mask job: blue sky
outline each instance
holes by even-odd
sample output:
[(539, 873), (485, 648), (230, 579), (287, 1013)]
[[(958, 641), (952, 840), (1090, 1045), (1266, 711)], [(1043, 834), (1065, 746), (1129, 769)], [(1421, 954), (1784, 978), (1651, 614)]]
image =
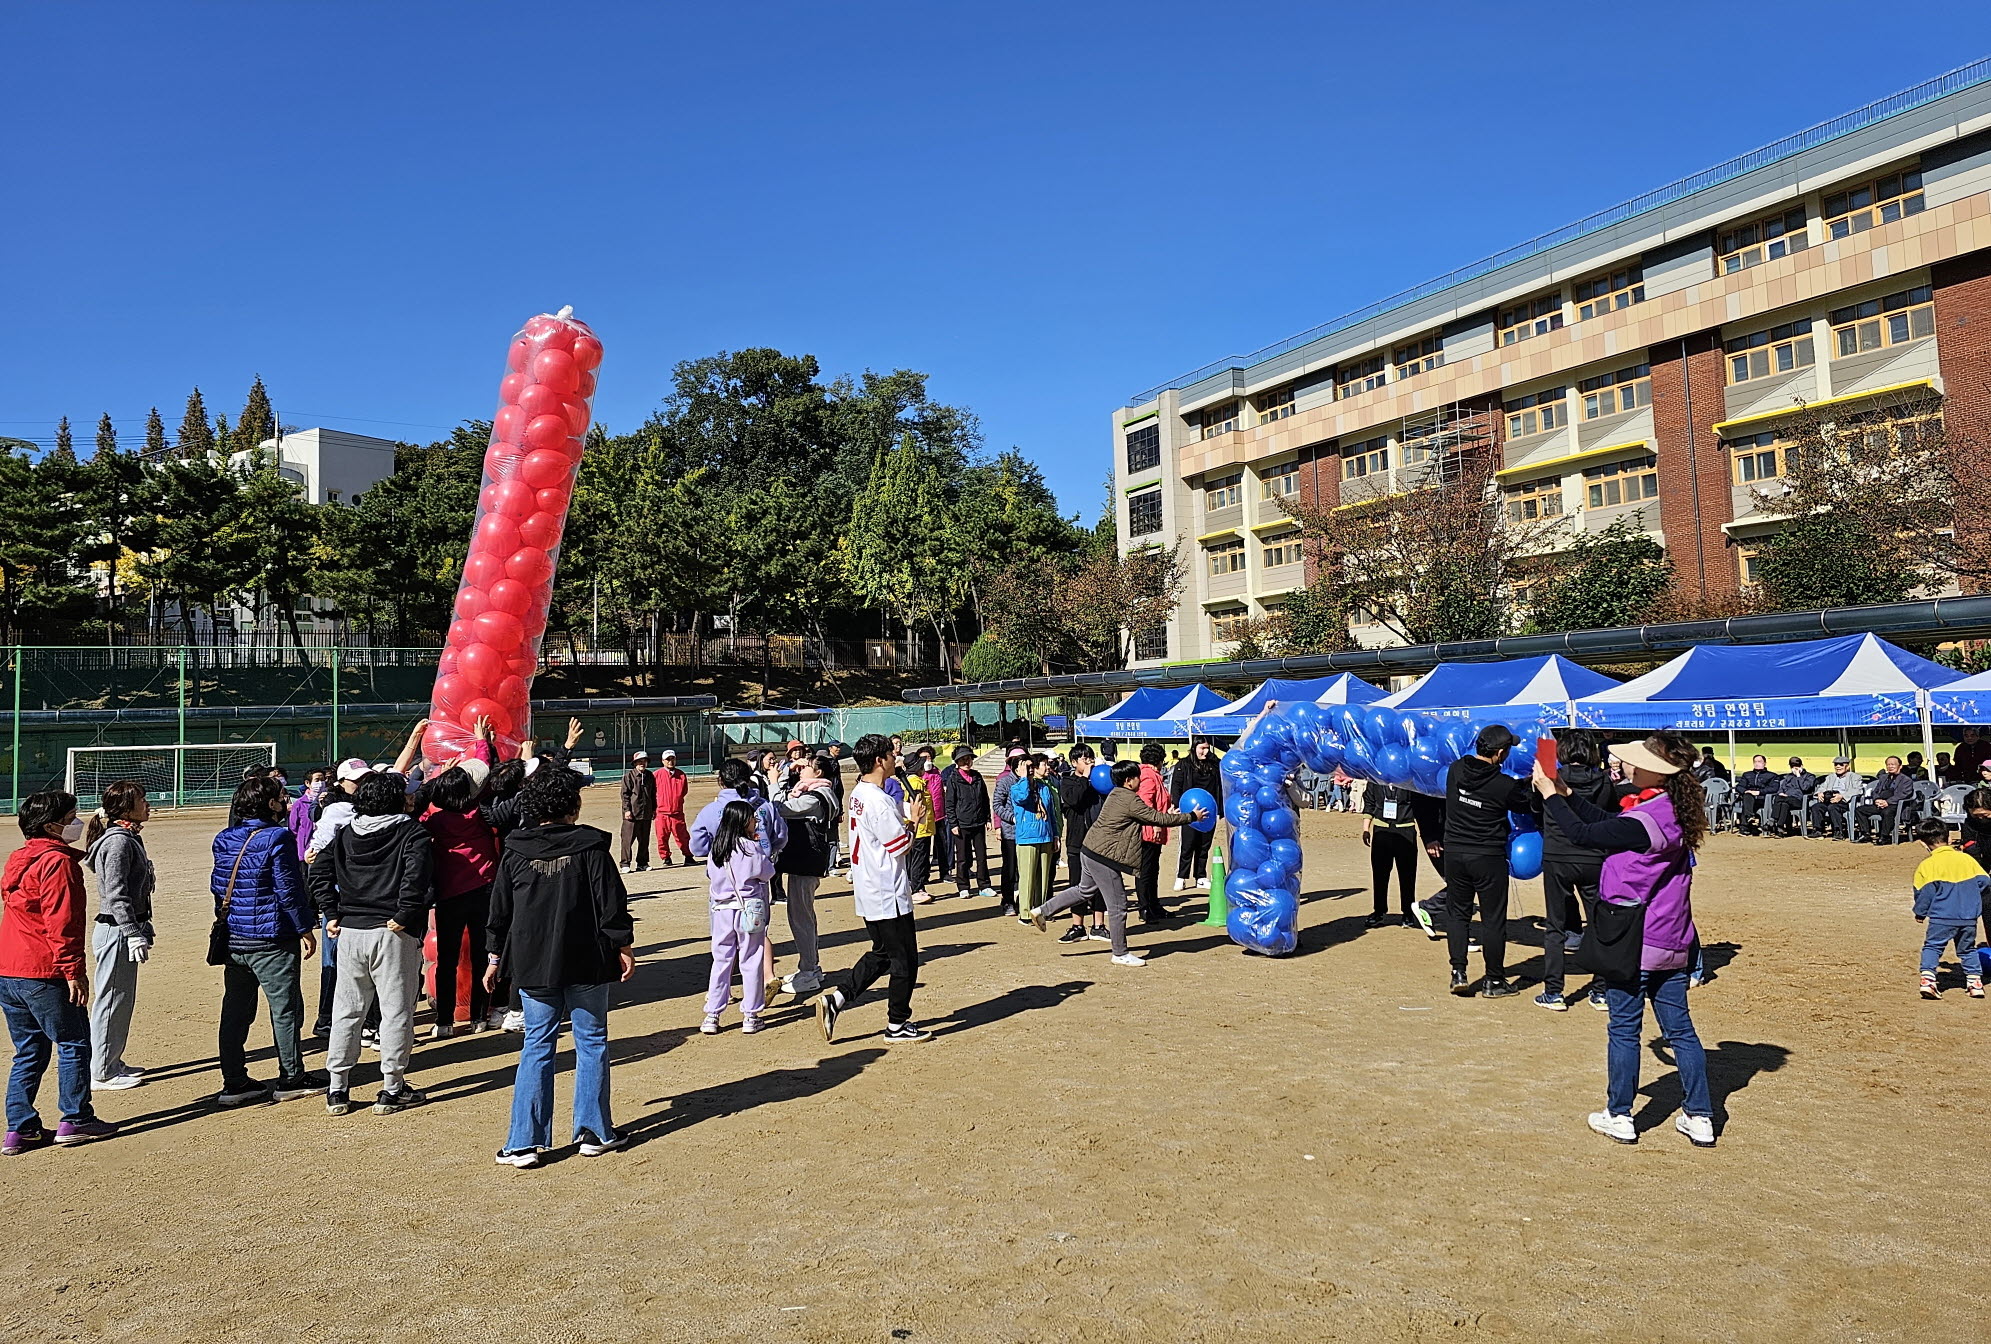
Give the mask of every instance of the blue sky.
[(0, 62), (13, 129), (0, 147), (9, 204), (0, 214), (0, 433), (46, 441), (67, 413), (85, 450), (102, 410), (134, 438), (153, 403), (175, 427), (190, 385), (231, 418), (259, 372), (284, 419), (423, 441), (493, 409), (507, 335), (529, 314), (571, 302), (606, 342), (596, 415), (613, 430), (633, 427), (658, 404), (676, 360), (758, 343), (817, 355), (828, 373), (909, 366), (930, 373), (932, 394), (979, 413), (992, 449), (1016, 445), (1041, 463), (1067, 509), (1095, 513), (1109, 457), (1108, 415), (1127, 395), (1220, 355), (1247, 350), (1991, 51), (1991, 7), (1936, 3), (1897, 23), (1889, 7), (1821, 0), (1790, 7), (1425, 4), (1420, 6), (1096, 4), (552, 4), (197, 0), (173, 3), (19, 5)]

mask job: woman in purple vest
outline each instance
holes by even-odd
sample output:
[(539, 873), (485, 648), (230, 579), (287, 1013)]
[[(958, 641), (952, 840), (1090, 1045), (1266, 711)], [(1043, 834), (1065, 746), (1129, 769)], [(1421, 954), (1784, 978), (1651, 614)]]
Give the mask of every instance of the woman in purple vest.
[(1536, 765), (1533, 780), (1555, 822), (1572, 842), (1604, 852), (1599, 892), (1604, 903), (1646, 906), (1638, 981), (1608, 982), (1607, 1108), (1588, 1117), (1591, 1129), (1624, 1144), (1638, 1139), (1631, 1111), (1638, 1085), (1644, 1002), (1648, 1000), (1678, 1065), (1685, 1100), (1675, 1128), (1698, 1147), (1715, 1144), (1705, 1053), (1688, 1012), (1687, 989), (1696, 934), (1690, 902), (1694, 854), (1707, 830), (1702, 788), (1689, 770), (1699, 757), (1692, 743), (1676, 733), (1659, 732), (1640, 743), (1612, 747), (1611, 754), (1625, 769), (1636, 792), (1620, 801), (1618, 816), (1574, 796)]

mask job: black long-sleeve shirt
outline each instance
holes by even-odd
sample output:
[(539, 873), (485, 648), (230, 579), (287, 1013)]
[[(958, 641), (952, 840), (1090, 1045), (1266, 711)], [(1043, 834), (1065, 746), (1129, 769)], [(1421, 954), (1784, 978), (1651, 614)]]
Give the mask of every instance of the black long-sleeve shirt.
[(1644, 824), (1636, 819), (1620, 815), (1615, 816), (1585, 800), (1557, 794), (1545, 799), (1545, 813), (1567, 837), (1576, 843), (1605, 854), (1634, 851), (1643, 852), (1650, 847), (1651, 837)]
[(1510, 835), (1508, 811), (1534, 812), (1533, 795), (1524, 781), (1503, 774), (1498, 766), (1472, 754), (1455, 761), (1448, 769), (1444, 832), (1447, 855), (1506, 857)]

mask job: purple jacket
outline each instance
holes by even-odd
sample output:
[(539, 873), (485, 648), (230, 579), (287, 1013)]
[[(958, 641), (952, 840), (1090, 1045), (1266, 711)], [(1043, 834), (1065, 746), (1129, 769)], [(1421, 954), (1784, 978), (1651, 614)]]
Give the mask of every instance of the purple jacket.
[(1620, 850), (1606, 856), (1600, 878), (1600, 897), (1615, 904), (1646, 904), (1642, 970), (1679, 969), (1687, 964), (1690, 948), (1697, 937), (1691, 906), (1693, 855), (1685, 846), (1670, 796), (1662, 793), (1622, 813), (1623, 819), (1637, 821), (1648, 836), (1645, 850)]
[(725, 864), (718, 864), (708, 857), (706, 864), (712, 910), (739, 909), (745, 899), (756, 900), (765, 905), (768, 895), (769, 880), (775, 870), (772, 862), (757, 847), (741, 845), (736, 847)]

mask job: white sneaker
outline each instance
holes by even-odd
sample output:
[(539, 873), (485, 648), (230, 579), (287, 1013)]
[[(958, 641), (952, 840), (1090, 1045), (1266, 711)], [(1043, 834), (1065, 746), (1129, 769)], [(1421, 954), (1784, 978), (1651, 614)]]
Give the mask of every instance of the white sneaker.
[(627, 874), (635, 871), (631, 864), (624, 863), (619, 866), (619, 871), (624, 874)]
[(432, 1028), (429, 1034), (430, 1041), (437, 1041), (449, 1039), (457, 1031), (454, 1023), (437, 1023)]
[(993, 899), (997, 893), (991, 888), (985, 887), (980, 890), (979, 894), (982, 898), (989, 899)]
[(1128, 967), (1141, 967), (1146, 965), (1145, 958), (1131, 953), (1116, 955), (1111, 957), (1112, 964)]
[(1682, 1115), (1676, 1117), (1675, 1126), (1676, 1130), (1687, 1138), (1696, 1147), (1714, 1147), (1716, 1142), (1711, 1117)]
[(618, 1150), (626, 1146), (628, 1141), (626, 1135), (613, 1135), (607, 1138), (599, 1138), (588, 1131), (583, 1131), (584, 1136), (580, 1141), (578, 1147), (579, 1154), (584, 1157), (595, 1157)]
[(489, 1030), (503, 1030), (508, 1029), (508, 1011), (502, 1008), (493, 1008), (487, 1014), (484, 1025)]
[(526, 1149), (514, 1152), (500, 1151), (496, 1156), (496, 1164), (523, 1169), (536, 1168), (542, 1163), (539, 1151), (532, 1149)]
[(1614, 1115), (1607, 1112), (1589, 1114), (1588, 1124), (1593, 1131), (1622, 1144), (1635, 1144), (1638, 1140), (1638, 1134), (1631, 1117)]
[(1205, 878), (1197, 881), (1196, 885), (1199, 889), (1206, 890), (1210, 889), (1211, 885), (1210, 879)]
[(781, 986), (782, 992), (797, 996), (815, 992), (821, 989), (822, 976), (820, 971), (812, 972), (799, 971), (783, 978)]
[(526, 1025), (525, 1018), (522, 1010), (510, 1010), (504, 1013), (501, 1023), (501, 1029), (507, 1032), (518, 1033), (524, 1033)]
[(718, 1016), (714, 1014), (709, 1014), (704, 1016), (699, 1028), (701, 1034), (718, 1034), (720, 1030), (720, 1024)]
[(762, 1030), (762, 1024), (756, 1016), (744, 1016), (742, 1023), (742, 1034), (756, 1034)]
[(1177, 878), (1174, 882), (1173, 890), (1177, 892), (1183, 891), (1187, 885), (1187, 879)]
[(380, 1050), (380, 1040), (378, 1032), (370, 1029), (362, 1029), (361, 1044), (363, 1049), (376, 1052)]
[(110, 1078), (92, 1081), (92, 1089), (107, 1091), (126, 1090), (143, 1085), (144, 1079), (138, 1072), (124, 1072)]

